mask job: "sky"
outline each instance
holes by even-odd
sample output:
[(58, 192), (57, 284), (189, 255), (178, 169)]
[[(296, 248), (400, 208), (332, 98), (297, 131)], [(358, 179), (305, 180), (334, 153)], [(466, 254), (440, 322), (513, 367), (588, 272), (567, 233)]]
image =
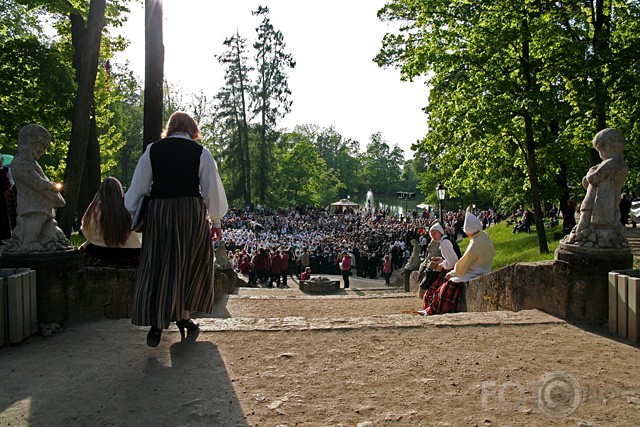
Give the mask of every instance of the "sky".
[[(291, 112), (279, 123), (279, 127), (291, 129), (298, 124), (313, 124), (323, 127), (334, 126), (344, 137), (359, 141), (363, 151), (371, 134), (380, 131), (390, 146), (397, 145), (405, 151), (405, 158), (412, 158), (411, 145), (425, 136), (428, 123), (422, 109), (426, 106), (428, 91), (423, 81), (401, 82), (399, 70), (392, 68), (382, 69), (372, 60), (379, 51), (384, 34), (394, 28), (378, 20), (376, 12), (385, 4), (385, 0), (331, 0), (315, 1), (293, 0), (163, 0), (164, 13), (165, 79), (182, 87), (185, 92), (203, 92), (210, 98), (223, 86), (224, 70), (214, 57), (223, 52), (223, 40), (238, 31), (252, 46), (260, 19), (250, 14), (261, 5), (269, 6), (269, 16), (274, 27), (283, 33), (287, 51), (296, 60), (296, 67), (287, 71), (293, 104)], [(116, 32), (128, 38), (131, 43), (125, 52), (117, 58), (121, 61), (128, 60), (131, 68), (141, 79), (144, 74), (144, 8), (142, 4), (132, 6), (132, 15), (127, 23)]]

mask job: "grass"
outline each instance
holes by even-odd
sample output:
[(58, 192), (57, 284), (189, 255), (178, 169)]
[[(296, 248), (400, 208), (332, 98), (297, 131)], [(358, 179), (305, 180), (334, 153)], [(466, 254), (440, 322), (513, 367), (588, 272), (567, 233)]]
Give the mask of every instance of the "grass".
[(70, 237), (70, 241), (73, 246), (77, 248), (81, 246), (85, 241), (86, 240), (83, 236), (76, 232), (73, 232)]
[[(496, 270), (505, 266), (518, 262), (533, 262), (554, 259), (554, 252), (560, 241), (553, 241), (553, 233), (561, 231), (561, 226), (558, 225), (552, 228), (545, 228), (549, 250), (549, 254), (540, 254), (537, 233), (534, 225), (532, 228), (531, 234), (523, 233), (512, 234), (513, 227), (508, 226), (503, 222), (484, 230), (492, 237), (496, 251), (496, 255), (493, 262), (492, 270)], [(468, 237), (459, 242), (460, 249), (464, 252), (469, 242)]]

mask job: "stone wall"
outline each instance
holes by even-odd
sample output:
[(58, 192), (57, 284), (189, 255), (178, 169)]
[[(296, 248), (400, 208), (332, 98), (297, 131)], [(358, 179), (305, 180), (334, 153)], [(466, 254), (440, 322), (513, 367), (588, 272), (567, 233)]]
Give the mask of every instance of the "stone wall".
[(463, 306), (466, 311), (479, 311), (540, 309), (550, 314), (569, 319), (604, 324), (608, 317), (608, 272), (628, 267), (628, 260), (606, 261), (593, 258), (583, 264), (571, 263), (560, 260), (531, 263), (516, 263), (474, 279), (466, 285)]
[[(45, 295), (49, 298), (38, 300), (38, 321), (62, 323), (67, 322), (78, 322), (104, 318), (113, 319), (130, 318), (132, 313), (134, 289), (137, 269), (121, 269), (105, 267), (83, 267), (73, 271), (67, 272), (61, 286), (60, 291), (54, 294), (50, 292)], [(238, 275), (232, 270), (215, 269), (214, 284), (214, 300), (219, 300), (222, 296), (233, 292), (238, 284)], [(46, 271), (37, 273), (47, 275)]]
[[(503, 310), (516, 311), (532, 309), (538, 309), (563, 318), (604, 324), (608, 317), (608, 271), (628, 269), (628, 260), (608, 261), (592, 258), (585, 263), (567, 262), (560, 260), (529, 263), (515, 263), (472, 280), (466, 284), (463, 302), (463, 311), (475, 312), (498, 311)], [(411, 275), (411, 291), (418, 294), (417, 271)]]
[(68, 321), (73, 322), (91, 320), (100, 318), (117, 319), (131, 317), (135, 280), (137, 269), (122, 269), (102, 267), (85, 267), (68, 275), (67, 295), (68, 311)]
[(557, 265), (552, 261), (532, 263), (515, 263), (472, 280), (466, 284), (465, 297), (463, 304), (465, 311), (495, 311), (504, 310), (517, 311), (531, 309), (538, 309), (561, 316), (566, 318), (568, 302), (567, 287), (555, 279), (559, 276), (564, 276), (561, 265)]

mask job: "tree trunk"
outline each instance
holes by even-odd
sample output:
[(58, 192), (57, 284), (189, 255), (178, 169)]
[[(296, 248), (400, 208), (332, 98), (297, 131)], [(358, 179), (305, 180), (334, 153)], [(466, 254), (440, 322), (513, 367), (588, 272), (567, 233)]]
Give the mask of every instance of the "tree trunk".
[[(540, 200), (539, 184), (537, 174), (536, 154), (535, 151), (536, 147), (533, 126), (533, 119), (530, 112), (526, 108), (523, 113), (523, 117), (525, 125), (527, 169), (531, 188), (531, 196), (532, 206), (534, 210), (534, 218), (539, 244), (539, 249), (541, 254), (549, 253), (544, 224)], [(521, 28), (523, 36), (521, 64), (521, 72), (526, 82), (525, 86), (527, 93), (533, 89), (533, 77), (530, 64), (530, 34), (528, 26), (528, 21), (526, 18), (521, 21)]]
[(91, 115), (93, 111), (95, 86), (102, 31), (105, 24), (105, 16), (106, 0), (91, 0), (86, 27), (81, 16), (74, 14), (70, 16), (72, 24), (72, 41), (75, 50), (74, 59), (78, 84), (74, 110), (71, 134), (67, 158), (63, 194), (66, 200), (66, 206), (59, 211), (59, 219), (60, 227), (67, 236), (71, 235), (71, 230), (75, 216), (83, 213), (78, 211), (78, 202), (80, 189), (83, 184), (82, 180), (91, 131)]
[(79, 194), (78, 205), (78, 219), (80, 220), (94, 196), (99, 190), (101, 182), (101, 167), (100, 148), (97, 133), (97, 125), (95, 115), (95, 109), (93, 109), (92, 119), (91, 117), (90, 135), (81, 187)]
[(247, 76), (244, 75), (242, 71), (242, 57), (240, 47), (240, 38), (239, 33), (236, 33), (236, 56), (238, 63), (241, 103), (241, 119), (243, 126), (239, 129), (241, 133), (241, 140), (244, 140), (244, 156), (246, 175), (246, 186), (244, 190), (244, 201), (246, 207), (251, 204), (251, 173), (250, 156), (249, 141), (248, 122), (246, 113), (247, 109), (246, 104), (246, 93), (245, 80)]
[(149, 143), (159, 140), (163, 125), (163, 82), (164, 74), (163, 70), (164, 64), (163, 28), (162, 24), (163, 14), (162, 0), (145, 0), (145, 77), (144, 100), (144, 109), (143, 152)]
[[(592, 41), (593, 45), (594, 60), (593, 73), (594, 95), (593, 116), (595, 119), (595, 133), (607, 127), (607, 112), (608, 96), (604, 81), (605, 68), (610, 55), (609, 36), (609, 29), (606, 23), (606, 17), (604, 11), (604, 0), (595, 0), (595, 10), (592, 11), (592, 23), (594, 27), (594, 32)], [(590, 167), (598, 164), (601, 160), (597, 151), (591, 146), (590, 153)]]
[(537, 170), (535, 148), (535, 140), (533, 130), (533, 121), (531, 115), (527, 113), (524, 117), (525, 123), (525, 128), (527, 144), (527, 168), (531, 189), (531, 194), (532, 206), (534, 210), (534, 217), (539, 244), (539, 249), (541, 254), (547, 254), (549, 252), (543, 220), (544, 216), (541, 207), (539, 192), (539, 184), (537, 174)]

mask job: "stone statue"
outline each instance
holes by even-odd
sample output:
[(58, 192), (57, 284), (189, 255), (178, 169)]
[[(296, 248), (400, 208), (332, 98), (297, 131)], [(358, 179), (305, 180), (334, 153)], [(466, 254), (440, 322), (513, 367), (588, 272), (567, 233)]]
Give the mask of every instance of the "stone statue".
[(567, 245), (573, 245), (585, 248), (604, 249), (628, 248), (628, 242), (622, 232), (622, 226), (620, 222), (619, 202), (623, 184), (628, 173), (628, 167), (623, 156), (623, 151), (625, 147), (624, 136), (614, 129), (605, 129), (597, 133), (592, 143), (603, 161), (590, 169), (582, 180), (582, 184), (587, 191), (584, 199), (580, 207), (580, 220), (570, 233), (561, 243)]
[(412, 238), (410, 242), (413, 247), (412, 255), (411, 256), (404, 268), (407, 270), (413, 270), (411, 271), (419, 270), (421, 264), (419, 255), (420, 251), (420, 248), (417, 241)]
[(55, 220), (55, 209), (65, 206), (65, 201), (60, 193), (62, 186), (50, 181), (37, 161), (44, 153), (51, 143), (51, 134), (44, 128), (35, 124), (30, 124), (23, 127), (19, 133), (17, 152), (13, 160), (11, 167), (17, 191), (17, 218), (12, 239), (9, 240), (5, 253), (23, 253), (65, 251), (73, 248)]
[(221, 239), (218, 243), (218, 247), (215, 253), (215, 267), (224, 270), (228, 270), (232, 269), (232, 265), (228, 258), (227, 253), (225, 246), (225, 242)]

